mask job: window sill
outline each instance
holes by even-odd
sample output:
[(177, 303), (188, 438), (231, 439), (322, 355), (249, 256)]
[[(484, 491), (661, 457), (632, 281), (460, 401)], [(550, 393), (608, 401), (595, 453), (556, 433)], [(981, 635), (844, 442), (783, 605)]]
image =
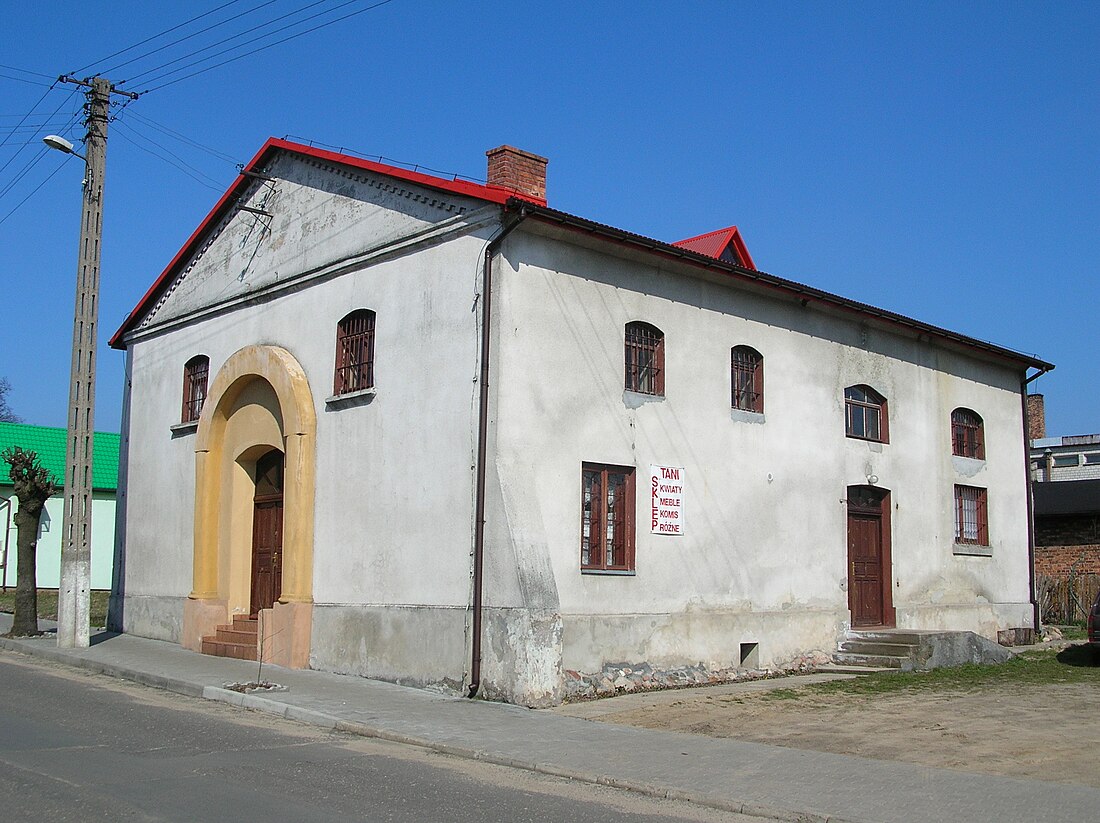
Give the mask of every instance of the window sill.
[(753, 424), (761, 424), (765, 423), (765, 414), (762, 412), (757, 412), (741, 409), (731, 408), (731, 419), (736, 422), (743, 422)]
[(965, 556), (993, 557), (992, 547), (974, 544), (969, 544), (955, 543), (953, 547), (953, 554)]
[(369, 388), (343, 394), (330, 396), (324, 400), (326, 406), (338, 408), (369, 404), (373, 400), (376, 394), (376, 387)]
[(173, 435), (182, 435), (191, 433), (196, 431), (198, 426), (199, 421), (198, 420), (176, 423), (168, 428)]
[(660, 395), (624, 390), (623, 397), (624, 404), (627, 408), (636, 409), (648, 403), (659, 402), (664, 402), (666, 395)]
[(624, 569), (593, 569), (583, 568), (580, 570), (582, 575), (626, 576), (636, 576), (636, 571), (632, 569), (628, 570)]

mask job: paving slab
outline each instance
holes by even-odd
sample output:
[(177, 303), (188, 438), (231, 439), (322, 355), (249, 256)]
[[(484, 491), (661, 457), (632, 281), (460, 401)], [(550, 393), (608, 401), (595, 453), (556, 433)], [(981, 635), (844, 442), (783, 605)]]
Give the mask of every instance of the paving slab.
[[(227, 683), (256, 680), (257, 663), (199, 655), (170, 642), (99, 632), (88, 649), (58, 650), (54, 636), (26, 639), (0, 638), (0, 647), (185, 694), (215, 700), (334, 729), (421, 746), (452, 755), (643, 792), (772, 819), (864, 823), (928, 823), (944, 821), (1073, 821), (1098, 819), (1100, 789), (970, 773), (724, 739), (627, 727), (349, 676), (264, 665), (262, 677), (286, 687), (285, 691), (244, 695), (224, 688)], [(11, 616), (0, 614), (0, 633), (10, 629)]]

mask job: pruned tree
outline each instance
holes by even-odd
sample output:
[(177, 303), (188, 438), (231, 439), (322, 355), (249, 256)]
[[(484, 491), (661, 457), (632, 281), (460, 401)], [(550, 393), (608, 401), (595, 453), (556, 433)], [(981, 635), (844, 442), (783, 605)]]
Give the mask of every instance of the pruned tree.
[(37, 618), (36, 550), (41, 515), (47, 500), (56, 493), (58, 487), (49, 471), (40, 465), (36, 452), (14, 446), (4, 451), (0, 456), (9, 466), (9, 476), (14, 486), (14, 492), (19, 504), (14, 519), (17, 529), (17, 579), (13, 626), (10, 636), (28, 636), (39, 634)]
[(22, 422), (21, 418), (12, 410), (7, 400), (7, 396), (11, 389), (9, 381), (4, 377), (0, 377), (0, 422), (8, 422), (15, 423)]

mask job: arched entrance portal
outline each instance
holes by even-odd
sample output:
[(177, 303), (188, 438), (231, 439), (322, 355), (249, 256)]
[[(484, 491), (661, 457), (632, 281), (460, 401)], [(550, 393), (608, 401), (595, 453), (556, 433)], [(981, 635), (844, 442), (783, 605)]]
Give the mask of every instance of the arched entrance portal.
[(280, 450), (272, 449), (260, 458), (256, 464), (255, 494), (253, 502), (252, 553), (251, 574), (250, 615), (256, 618), (261, 610), (273, 608), (281, 593), (281, 574), (284, 456)]
[(313, 507), (314, 498), (316, 417), (312, 396), (302, 367), (287, 350), (272, 346), (249, 346), (232, 355), (215, 376), (200, 417), (196, 440), (196, 466), (193, 589), (184, 606), (183, 646), (201, 652), (203, 639), (232, 618), (257, 614), (264, 661), (295, 667), (308, 667), (312, 603)]

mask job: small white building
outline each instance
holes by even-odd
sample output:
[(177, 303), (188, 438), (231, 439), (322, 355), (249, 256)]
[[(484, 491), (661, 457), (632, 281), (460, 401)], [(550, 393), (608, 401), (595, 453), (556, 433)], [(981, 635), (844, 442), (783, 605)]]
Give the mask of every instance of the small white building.
[(567, 671), (594, 672), (613, 660), (674, 666), (780, 665), (807, 653), (829, 653), (852, 625), (971, 631), (993, 638), (1000, 629), (1033, 626), (1023, 392), (1029, 369), (1050, 369), (1043, 361), (758, 271), (735, 227), (670, 245), (546, 207), (545, 159), (506, 146), (489, 153), (488, 184), (444, 179), (272, 138), (255, 157), (111, 339), (127, 356), (120, 537), (123, 562), (113, 618), (120, 629), (197, 649), (234, 615), (259, 615), (266, 661), (420, 684), (445, 684), (535, 706), (560, 701)]
[[(96, 432), (93, 438), (92, 538), (90, 542), (90, 581), (92, 589), (107, 590), (112, 589), (116, 510), (115, 502), (119, 460), (119, 437), (118, 433)], [(65, 471), (66, 429), (0, 421), (0, 453), (14, 446), (36, 452), (41, 465), (61, 484)], [(61, 535), (64, 510), (64, 498), (60, 487), (56, 494), (48, 500), (40, 518), (36, 555), (36, 581), (38, 588), (58, 589), (60, 573)], [(0, 580), (5, 588), (13, 588), (17, 581), (17, 530), (14, 519), (18, 506), (7, 463), (0, 459)]]

